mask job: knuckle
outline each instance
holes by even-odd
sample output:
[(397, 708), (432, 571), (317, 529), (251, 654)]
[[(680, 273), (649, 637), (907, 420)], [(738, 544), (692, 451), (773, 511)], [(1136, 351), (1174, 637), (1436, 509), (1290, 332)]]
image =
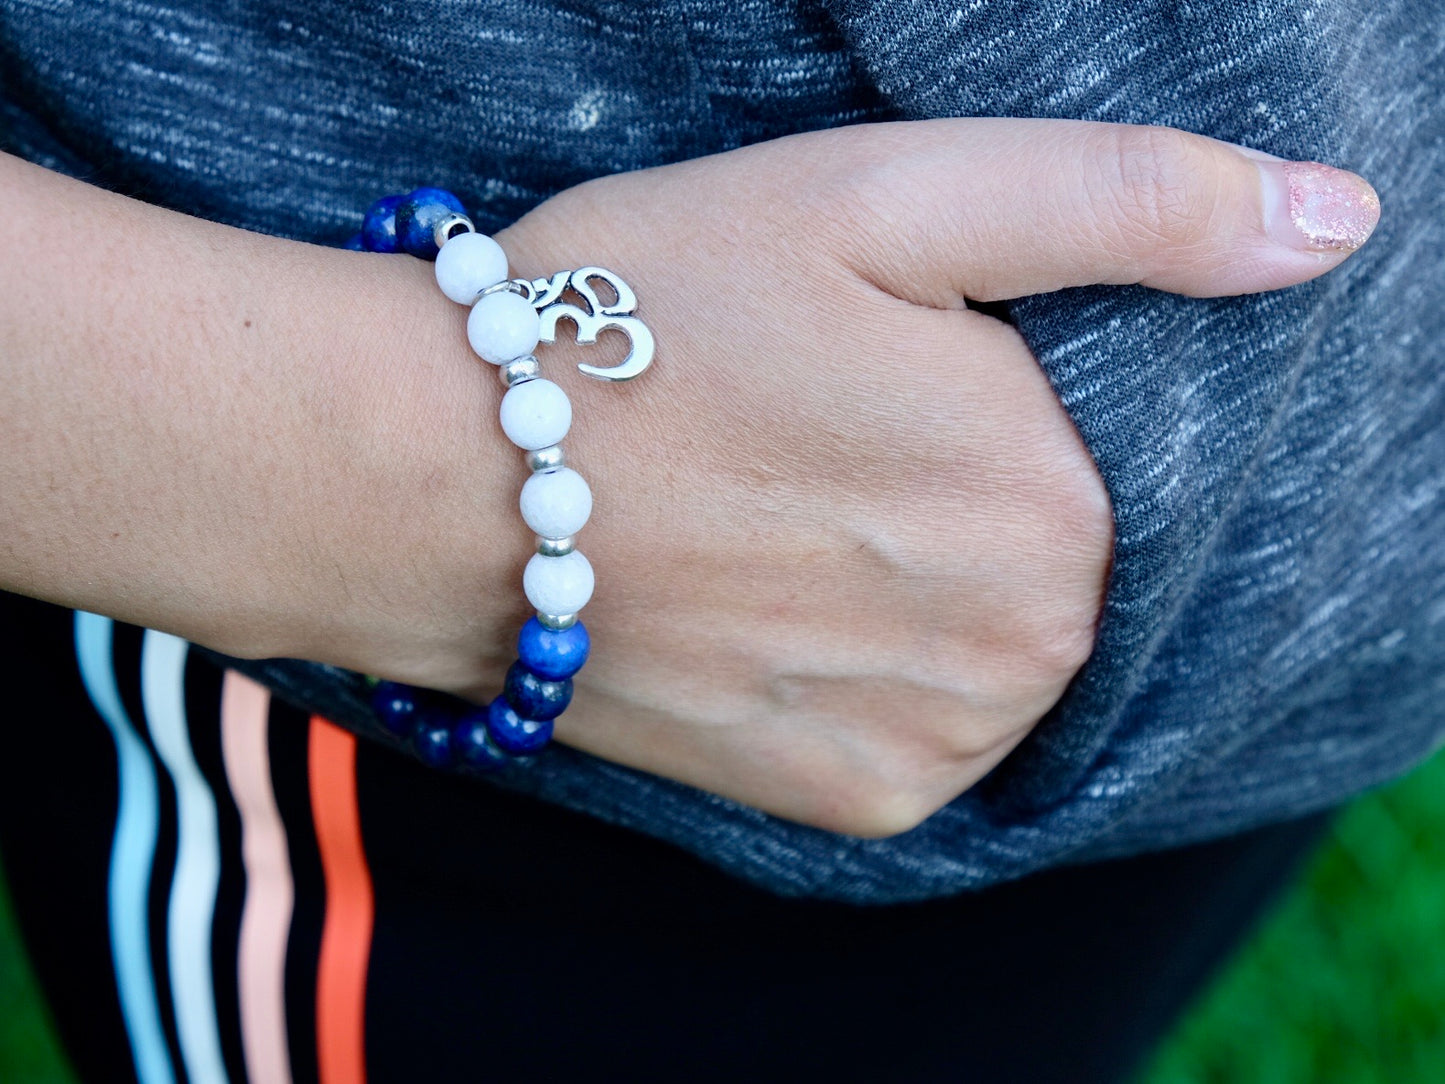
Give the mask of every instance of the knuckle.
[(879, 839), (901, 834), (918, 826), (940, 808), (940, 803), (930, 802), (909, 788), (878, 786), (859, 794), (833, 830), (863, 838)]
[(1044, 628), (1034, 631), (1027, 654), (1035, 669), (1039, 682), (1059, 690), (1082, 668), (1093, 652), (1096, 636), (1096, 614), (1090, 609), (1077, 608), (1071, 613), (1060, 614)]
[[(947, 763), (946, 755), (927, 758), (917, 750), (886, 740), (869, 740), (845, 759), (813, 764), (806, 776), (793, 780), (793, 796), (800, 801), (801, 820), (827, 830), (864, 838), (881, 838), (905, 832), (921, 823), (957, 792), (949, 788), (957, 769)], [(933, 797), (944, 790), (942, 798)]]
[(983, 773), (983, 766), (998, 761), (1000, 749), (1011, 748), (1022, 734), (985, 733), (992, 728), (980, 727), (972, 720), (953, 734), (936, 734), (932, 740), (888, 749), (877, 749), (867, 774), (835, 787), (834, 794), (847, 794), (847, 800), (838, 807), (831, 829), (864, 838), (884, 838), (914, 829), (963, 792)]
[(1012, 630), (1014, 654), (1021, 669), (1014, 675), (1021, 683), (1016, 687), (1026, 700), (1052, 703), (1088, 660), (1094, 649), (1107, 572), (1106, 562), (1087, 581), (1070, 575), (1071, 582), (1061, 586), (1058, 580), (1047, 596), (1041, 593), (1022, 606)]
[(1079, 570), (1080, 582), (1087, 584), (1102, 578), (1112, 559), (1115, 535), (1115, 526), (1112, 500), (1088, 452), (1079, 447), (1075, 463), (1065, 463), (1061, 475), (1055, 478), (1044, 511), (1046, 518), (1044, 528), (1047, 543), (1059, 556), (1059, 560)]
[(940, 773), (939, 784), (946, 786), (973, 775), (979, 765), (996, 759), (1000, 748), (1012, 745), (1028, 728), (1029, 722), (1016, 703), (1018, 692), (1010, 676), (1001, 673), (992, 678), (974, 672), (968, 678), (965, 703), (947, 721), (929, 755), (927, 765)]
[(1066, 557), (1057, 551), (1057, 560), (1071, 566), (1062, 572), (1057, 566), (1045, 575), (1052, 588), (1038, 592), (1020, 606), (1012, 627), (1013, 656), (1020, 663), (1020, 691), (1029, 690), (1051, 703), (1088, 660), (1094, 649), (1108, 575), (1109, 559), (1090, 556), (1076, 563), (1073, 555)]
[(989, 702), (995, 710), (1008, 709), (1007, 719), (1034, 718), (1055, 701), (1093, 653), (1107, 575), (1107, 560), (1085, 569), (1061, 569), (1057, 562), (1069, 560), (1056, 551), (1054, 564), (1040, 568), (1034, 582), (1020, 586), (1012, 595), (1012, 609), (993, 629), (989, 647), (997, 667), (995, 677), (998, 683)]
[(1121, 241), (1131, 248), (1188, 247), (1206, 240), (1213, 226), (1219, 199), (1217, 176), (1206, 147), (1191, 135), (1172, 128), (1122, 126), (1111, 130), (1102, 162), (1102, 182), (1111, 194), (1113, 207), (1117, 212), (1113, 220)]
[(1033, 543), (1032, 551), (1038, 559), (1025, 590), (1026, 602), (1015, 610), (1017, 643), (1033, 680), (1046, 689), (1061, 689), (1092, 655), (1114, 552), (1115, 528), (1112, 500), (1091, 459), (1080, 443), (1072, 442), (1034, 482), (1033, 498), (1026, 516)]

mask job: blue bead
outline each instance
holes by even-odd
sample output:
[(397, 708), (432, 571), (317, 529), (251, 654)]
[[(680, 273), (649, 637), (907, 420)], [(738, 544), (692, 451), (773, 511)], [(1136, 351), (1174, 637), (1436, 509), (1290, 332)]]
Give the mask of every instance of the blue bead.
[(499, 696), (488, 706), (487, 729), (492, 741), (504, 751), (515, 756), (524, 756), (540, 751), (552, 737), (553, 725), (551, 721), (523, 718), (513, 709), (504, 696)]
[(386, 730), (398, 738), (405, 738), (410, 735), (418, 714), (416, 692), (410, 686), (390, 681), (380, 681), (372, 691), (372, 706)]
[(427, 712), (417, 724), (412, 735), (412, 746), (417, 756), (431, 768), (446, 768), (452, 762), (454, 754), (453, 736), (450, 720), (438, 713)]
[(362, 244), (367, 251), (386, 253), (395, 253), (401, 250), (398, 242), (397, 225), (397, 210), (407, 197), (400, 195), (391, 195), (377, 201), (367, 210), (362, 229)]
[(435, 228), (442, 219), (452, 214), (464, 214), (465, 210), (460, 200), (450, 192), (436, 188), (419, 188), (404, 198), (396, 210), (395, 225), (398, 248), (408, 254), (425, 259), (434, 260), (438, 252), (435, 236)]
[(521, 661), (533, 672), (543, 678), (555, 681), (570, 677), (579, 671), (586, 662), (590, 651), (590, 637), (581, 621), (564, 630), (550, 630), (533, 617), (524, 624), (518, 638), (518, 653)]
[(554, 719), (564, 711), (572, 698), (573, 684), (570, 678), (557, 681), (551, 681), (541, 677), (529, 669), (519, 660), (510, 667), (505, 679), (503, 694), (512, 707), (522, 716), (533, 719), (544, 720)]
[(361, 232), (353, 235), (344, 242), (342, 246), (343, 249), (354, 251), (365, 251), (366, 247)]
[(487, 708), (479, 708), (463, 716), (453, 729), (452, 741), (457, 758), (464, 766), (480, 772), (491, 772), (509, 765), (512, 761), (495, 743), (489, 735), (487, 723), (489, 713)]

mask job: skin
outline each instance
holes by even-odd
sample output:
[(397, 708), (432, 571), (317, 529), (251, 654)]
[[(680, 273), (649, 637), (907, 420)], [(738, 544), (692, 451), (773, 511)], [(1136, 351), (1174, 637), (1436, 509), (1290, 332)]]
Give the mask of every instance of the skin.
[[(964, 306), (1090, 283), (1139, 283), (1199, 296), (1279, 288), (1324, 273), (1349, 251), (1314, 252), (1280, 220), (1281, 165), (1226, 145), (1165, 130), (1059, 122), (960, 120), (860, 127), (798, 136), (680, 165), (602, 179), (561, 194), (497, 236), (521, 276), (594, 262), (618, 270), (635, 288), (660, 347), (656, 366), (634, 384), (601, 386), (576, 373), (573, 362), (617, 360), (620, 345), (544, 347), (544, 373), (564, 386), (577, 408), (567, 456), (592, 483), (597, 508), (580, 541), (600, 574), (586, 617), (595, 646), (558, 740), (824, 828), (880, 836), (913, 827), (997, 765), (1058, 698), (1091, 651), (1113, 547), (1110, 502), (1089, 456), (1027, 347), (1013, 328)], [(306, 657), (483, 699), (498, 687), (527, 607), (518, 586), (531, 541), (514, 505), (525, 467), (494, 421), (502, 385), (466, 347), (463, 312), (437, 292), (428, 266), (409, 258), (339, 252), (245, 233), (137, 204), (5, 158), (0, 185), (17, 220), (105, 225), (20, 235), (0, 274), (0, 360), (3, 367), (0, 585), (159, 628), (243, 657)]]

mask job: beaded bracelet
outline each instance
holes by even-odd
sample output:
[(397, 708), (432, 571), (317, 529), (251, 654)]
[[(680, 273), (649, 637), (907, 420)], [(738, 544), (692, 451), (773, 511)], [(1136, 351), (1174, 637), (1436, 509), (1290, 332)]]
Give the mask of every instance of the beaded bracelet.
[[(403, 252), (435, 262), (436, 282), (449, 299), (471, 307), (467, 328), (469, 342), (480, 358), (497, 366), (506, 388), (499, 415), (505, 436), (524, 451), (531, 474), (521, 489), (522, 518), (537, 535), (537, 549), (524, 570), (523, 590), (538, 613), (524, 624), (518, 638), (518, 658), (507, 672), (502, 693), (485, 706), (457, 709), (438, 696), (402, 683), (373, 679), (372, 704), (389, 733), (408, 743), (423, 761), (437, 768), (458, 764), (484, 773), (512, 763), (527, 763), (550, 741), (554, 721), (571, 702), (573, 677), (587, 661), (591, 639), (577, 615), (591, 598), (595, 576), (588, 560), (575, 547), (575, 536), (590, 516), (593, 496), (583, 476), (568, 466), (560, 443), (570, 428), (573, 409), (561, 387), (540, 377), (534, 350), (539, 342), (554, 343), (559, 320), (573, 322), (578, 343), (591, 343), (609, 327), (623, 332), (631, 342), (627, 358), (616, 367), (578, 366), (587, 375), (610, 381), (633, 379), (650, 365), (655, 349), (650, 330), (634, 315), (636, 296), (623, 280), (603, 267), (586, 267), (535, 280), (508, 279), (508, 257), (494, 240), (476, 231), (457, 196), (435, 187), (381, 198), (367, 211), (362, 232), (347, 242), (347, 248), (378, 252)], [(592, 283), (605, 282), (616, 298), (604, 302)]]

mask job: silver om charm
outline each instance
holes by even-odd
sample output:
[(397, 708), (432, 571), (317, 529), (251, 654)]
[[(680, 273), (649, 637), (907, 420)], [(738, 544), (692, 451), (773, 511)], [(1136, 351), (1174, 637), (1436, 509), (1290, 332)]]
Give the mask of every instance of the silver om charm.
[[(634, 314), (637, 304), (636, 294), (618, 275), (602, 267), (589, 266), (573, 271), (560, 271), (547, 278), (512, 280), (512, 284), (537, 309), (541, 322), (540, 342), (555, 343), (558, 322), (566, 318), (575, 325), (577, 343), (592, 344), (605, 329), (616, 329), (625, 334), (630, 342), (628, 356), (618, 365), (605, 367), (579, 363), (578, 370), (594, 378), (617, 382), (634, 379), (647, 369), (654, 357), (655, 343), (650, 329)], [(616, 296), (612, 302), (603, 302), (592, 284), (594, 280), (602, 280)], [(563, 299), (570, 294), (581, 300), (582, 306)]]

